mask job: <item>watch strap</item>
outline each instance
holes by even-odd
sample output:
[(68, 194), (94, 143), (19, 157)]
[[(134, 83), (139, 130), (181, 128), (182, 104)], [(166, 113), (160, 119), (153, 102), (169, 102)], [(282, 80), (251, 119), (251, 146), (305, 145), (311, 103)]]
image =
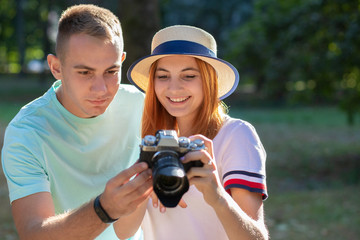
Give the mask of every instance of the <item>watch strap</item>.
[(100, 195), (96, 197), (94, 201), (94, 209), (97, 215), (100, 219), (102, 222), (106, 223), (110, 223), (114, 222), (119, 219), (114, 219), (110, 217), (106, 211), (105, 211), (100, 202), (100, 196), (102, 195)]

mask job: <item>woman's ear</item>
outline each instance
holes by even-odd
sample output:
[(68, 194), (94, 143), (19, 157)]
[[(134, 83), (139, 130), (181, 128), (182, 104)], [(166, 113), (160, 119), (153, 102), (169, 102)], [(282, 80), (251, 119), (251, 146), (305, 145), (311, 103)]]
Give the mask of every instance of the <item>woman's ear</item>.
[(47, 57), (47, 60), (49, 67), (50, 70), (55, 79), (62, 79), (61, 67), (61, 63), (59, 59), (55, 55), (51, 54), (50, 53)]

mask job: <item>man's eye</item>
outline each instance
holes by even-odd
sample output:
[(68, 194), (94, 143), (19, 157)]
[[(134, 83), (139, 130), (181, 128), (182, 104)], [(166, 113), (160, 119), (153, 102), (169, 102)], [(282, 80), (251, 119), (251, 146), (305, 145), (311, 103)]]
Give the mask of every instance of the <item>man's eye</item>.
[(89, 74), (89, 71), (79, 71), (77, 72), (81, 75), (85, 75)]
[(114, 75), (115, 75), (120, 71), (117, 70), (111, 70), (106, 72), (109, 74)]

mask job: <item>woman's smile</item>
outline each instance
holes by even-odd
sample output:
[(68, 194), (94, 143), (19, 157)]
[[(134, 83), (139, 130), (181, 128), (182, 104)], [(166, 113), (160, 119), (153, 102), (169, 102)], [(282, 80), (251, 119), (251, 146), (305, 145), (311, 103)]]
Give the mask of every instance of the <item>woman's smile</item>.
[(182, 103), (188, 100), (189, 98), (190, 100), (190, 96), (186, 97), (167, 97), (171, 102), (176, 103)]

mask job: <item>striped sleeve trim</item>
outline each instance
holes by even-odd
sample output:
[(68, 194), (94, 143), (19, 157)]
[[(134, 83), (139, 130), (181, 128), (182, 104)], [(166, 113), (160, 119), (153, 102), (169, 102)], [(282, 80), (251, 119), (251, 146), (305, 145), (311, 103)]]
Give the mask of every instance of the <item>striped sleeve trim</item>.
[(226, 173), (223, 178), (224, 186), (225, 190), (230, 194), (230, 189), (233, 188), (240, 188), (245, 189), (251, 192), (255, 192), (263, 194), (262, 195), (263, 200), (267, 199), (268, 196), (267, 191), (265, 180), (265, 176), (260, 174), (248, 172), (246, 171), (231, 171), (227, 173)]

